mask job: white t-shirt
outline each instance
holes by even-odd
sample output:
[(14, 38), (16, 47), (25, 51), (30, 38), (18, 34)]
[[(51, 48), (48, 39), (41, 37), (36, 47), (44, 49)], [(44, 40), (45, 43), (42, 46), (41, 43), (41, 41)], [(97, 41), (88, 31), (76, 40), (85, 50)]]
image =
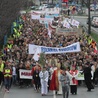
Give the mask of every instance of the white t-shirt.
[(12, 75), (16, 75), (16, 68), (14, 67), (12, 67)]

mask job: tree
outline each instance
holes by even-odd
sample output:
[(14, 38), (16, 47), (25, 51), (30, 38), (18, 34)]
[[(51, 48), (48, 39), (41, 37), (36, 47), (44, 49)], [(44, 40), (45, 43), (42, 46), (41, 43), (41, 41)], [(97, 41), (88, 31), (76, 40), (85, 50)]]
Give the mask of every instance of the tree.
[(45, 56), (44, 52), (43, 54), (42, 52), (40, 55), (39, 61), (38, 61), (40, 65), (41, 63), (41, 67), (44, 67), (46, 63)]
[(85, 4), (88, 9), (88, 34), (91, 34), (91, 25), (90, 12), (90, 8), (91, 0), (81, 0), (81, 2)]
[[(16, 20), (16, 18), (21, 14), (19, 13), (21, 9), (23, 9), (26, 5), (28, 1), (29, 0), (0, 0), (0, 42), (4, 40), (3, 39), (4, 35), (9, 34), (10, 34), (10, 30), (12, 22)], [(0, 44), (4, 44), (2, 43), (0, 43)]]

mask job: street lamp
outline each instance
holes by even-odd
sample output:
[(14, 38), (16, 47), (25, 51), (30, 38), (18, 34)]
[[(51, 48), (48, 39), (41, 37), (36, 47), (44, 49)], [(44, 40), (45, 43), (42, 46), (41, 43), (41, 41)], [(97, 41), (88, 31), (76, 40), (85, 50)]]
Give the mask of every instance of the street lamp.
[(88, 0), (88, 34), (91, 34), (91, 24), (90, 11), (90, 0)]

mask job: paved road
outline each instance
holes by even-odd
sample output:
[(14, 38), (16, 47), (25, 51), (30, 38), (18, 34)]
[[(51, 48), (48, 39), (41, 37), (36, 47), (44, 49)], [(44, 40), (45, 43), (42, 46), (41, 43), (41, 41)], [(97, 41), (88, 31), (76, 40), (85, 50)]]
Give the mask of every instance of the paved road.
[[(86, 16), (74, 16), (74, 20), (75, 19), (81, 23), (83, 25), (87, 27), (88, 27), (87, 23), (85, 22), (87, 22), (87, 18), (89, 17)], [(95, 31), (97, 34), (98, 32), (98, 28), (92, 27), (90, 28)]]
[(0, 98), (4, 98), (4, 94), (5, 94), (3, 89), (0, 88)]
[[(92, 15), (97, 16), (98, 16), (98, 11), (90, 11), (91, 16), (94, 16)], [(88, 15), (88, 9), (86, 8), (84, 8), (85, 14)]]
[[(55, 97), (54, 97), (52, 92), (48, 92), (50, 93), (46, 96), (41, 96), (41, 94), (40, 93), (36, 93), (33, 88), (21, 88), (21, 89), (17, 87), (12, 87), (10, 91), (10, 93), (6, 93), (5, 92), (4, 97), (2, 97), (0, 93), (0, 98), (43, 98), (43, 97), (46, 98), (62, 98), (62, 95), (58, 95)], [(69, 98), (98, 98), (98, 87), (94, 87), (96, 88), (94, 89), (90, 92), (85, 91), (88, 90), (84, 87), (78, 87), (78, 94), (76, 95), (71, 95), (70, 93)]]

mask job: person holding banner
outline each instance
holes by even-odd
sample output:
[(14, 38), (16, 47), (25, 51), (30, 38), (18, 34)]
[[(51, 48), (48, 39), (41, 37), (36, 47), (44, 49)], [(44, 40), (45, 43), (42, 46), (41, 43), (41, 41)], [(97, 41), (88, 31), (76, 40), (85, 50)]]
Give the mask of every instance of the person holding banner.
[(24, 80), (25, 79), (21, 79), (20, 76), (20, 71), (21, 69), (25, 69), (23, 65), (23, 62), (20, 62), (19, 67), (17, 69), (17, 77), (20, 89), (22, 86), (23, 88)]
[[(29, 87), (31, 83), (31, 79), (26, 79), (24, 80), (26, 87), (27, 85), (27, 89)], [(30, 67), (30, 62), (28, 60), (25, 65), (25, 70), (31, 70)]]
[(39, 92), (40, 84), (40, 79), (39, 75), (40, 71), (37, 65), (35, 71), (34, 69), (33, 78), (36, 90), (36, 92)]
[[(41, 67), (39, 63), (37, 61), (34, 67), (33, 66), (31, 72), (32, 78), (34, 74), (34, 73), (37, 68), (39, 72), (41, 71)], [(34, 81), (34, 77), (32, 80), (32, 81), (35, 91), (36, 89), (35, 82)]]
[(31, 73), (33, 77), (33, 74), (37, 67), (40, 72), (41, 68), (41, 67), (39, 63), (37, 61), (36, 64), (33, 68), (32, 66), (32, 70)]
[(43, 96), (47, 95), (48, 91), (48, 82), (49, 74), (47, 70), (46, 71), (46, 67), (42, 67), (44, 68), (40, 71), (39, 75), (41, 83), (41, 92), (42, 96)]
[(77, 80), (79, 72), (80, 71), (76, 70), (76, 66), (72, 65), (72, 69), (69, 71), (67, 71), (67, 73), (70, 79), (70, 90), (71, 94), (77, 94), (77, 90), (78, 80)]

